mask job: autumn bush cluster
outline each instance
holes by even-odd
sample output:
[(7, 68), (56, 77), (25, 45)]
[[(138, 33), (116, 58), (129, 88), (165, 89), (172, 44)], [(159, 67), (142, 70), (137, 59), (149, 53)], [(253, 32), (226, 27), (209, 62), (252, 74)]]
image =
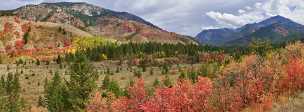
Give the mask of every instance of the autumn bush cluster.
[[(170, 87), (155, 87), (153, 94), (148, 94), (147, 87), (145, 87), (143, 79), (139, 79), (127, 89), (127, 95), (118, 97), (105, 97), (99, 92), (94, 94), (86, 108), (87, 112), (138, 112), (142, 111), (147, 112), (238, 112), (246, 109), (250, 109), (261, 112), (266, 111), (271, 109), (279, 96), (285, 95), (290, 96), (298, 93), (304, 90), (304, 44), (300, 43), (295, 43), (283, 49), (273, 50), (262, 55), (251, 54), (251, 55), (244, 56), (240, 62), (231, 60), (231, 62), (223, 67), (220, 68), (217, 76), (211, 78), (203, 77), (199, 77), (197, 81), (192, 81), (186, 78), (180, 78), (178, 82)], [(203, 74), (199, 76), (204, 76)]]
[(104, 112), (108, 111), (123, 112), (136, 112), (140, 111), (155, 112), (165, 111), (180, 112), (195, 112), (204, 110), (207, 111), (209, 107), (208, 106), (208, 98), (210, 94), (211, 96), (212, 90), (212, 83), (210, 79), (200, 77), (197, 83), (193, 84), (188, 80), (181, 80), (174, 86), (170, 88), (157, 88), (153, 96), (149, 96), (145, 88), (143, 79), (138, 79), (135, 84), (134, 84), (128, 88), (128, 96), (115, 99), (113, 102), (109, 103), (106, 99), (102, 98), (99, 92), (95, 94), (90, 103), (87, 107), (87, 112)]

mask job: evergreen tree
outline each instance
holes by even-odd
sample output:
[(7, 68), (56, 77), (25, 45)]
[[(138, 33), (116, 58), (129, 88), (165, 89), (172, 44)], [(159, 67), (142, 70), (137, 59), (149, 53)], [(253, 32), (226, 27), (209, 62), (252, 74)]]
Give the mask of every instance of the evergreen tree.
[(186, 73), (185, 72), (181, 72), (180, 77), (179, 75), (179, 79), (186, 79), (187, 77), (186, 78)]
[(68, 97), (68, 103), (66, 104), (70, 105), (65, 109), (68, 109), (70, 111), (83, 111), (84, 107), (85, 109), (85, 104), (88, 102), (91, 92), (97, 88), (96, 80), (98, 79), (98, 75), (96, 70), (95, 69), (89, 62), (85, 56), (79, 56), (77, 60), (76, 60), (70, 64), (70, 73), (69, 71), (70, 80), (66, 81), (67, 90), (68, 94), (67, 99)]
[(134, 72), (134, 76), (138, 78), (141, 78), (143, 74), (141, 70), (135, 70)]
[(154, 88), (155, 87), (159, 87), (161, 85), (161, 81), (160, 83), (159, 79), (155, 79), (153, 83)]
[(105, 75), (104, 79), (102, 83), (102, 87), (104, 88), (108, 87), (108, 86), (110, 82), (110, 76), (109, 75)]
[(66, 92), (65, 89), (66, 89), (64, 84), (57, 71), (51, 81), (50, 83), (46, 82), (45, 91), (46, 95), (45, 96), (46, 101), (45, 101), (47, 108), (49, 112), (63, 112), (65, 110), (65, 106), (66, 100), (64, 96), (65, 92)]
[(20, 91), (21, 89), (19, 81), (19, 76), (20, 75), (16, 74), (9, 73), (5, 80), (4, 76), (1, 77), (0, 92), (0, 112), (21, 112), (24, 106), (23, 107), (23, 102), (20, 95)]
[(24, 44), (27, 44), (29, 40), (30, 37), (29, 32), (26, 32), (23, 37)]
[(154, 75), (154, 70), (151, 66), (149, 73), (151, 74), (149, 75)]
[(193, 83), (197, 82), (198, 78), (198, 76), (196, 72), (190, 72), (189, 74), (188, 72), (188, 77)]
[(107, 92), (111, 92), (117, 97), (121, 96), (125, 96), (126, 94), (124, 90), (123, 92), (123, 88), (122, 90), (119, 85), (116, 81), (112, 80), (114, 81), (110, 81), (106, 88)]
[(169, 72), (169, 66), (166, 64), (165, 63), (162, 67), (162, 74), (168, 74)]
[(63, 61), (60, 55), (58, 55), (56, 60), (55, 60), (57, 64), (62, 64), (62, 60)]
[(164, 80), (163, 83), (166, 87), (171, 87), (173, 84), (171, 80), (168, 75), (166, 75)]
[(36, 61), (36, 65), (40, 65), (40, 60), (37, 59)]
[(6, 111), (5, 110), (6, 108), (6, 104), (5, 106), (6, 103), (6, 99), (7, 100), (5, 96), (6, 96), (5, 93), (5, 80), (3, 75), (2, 74), (0, 81), (0, 112)]

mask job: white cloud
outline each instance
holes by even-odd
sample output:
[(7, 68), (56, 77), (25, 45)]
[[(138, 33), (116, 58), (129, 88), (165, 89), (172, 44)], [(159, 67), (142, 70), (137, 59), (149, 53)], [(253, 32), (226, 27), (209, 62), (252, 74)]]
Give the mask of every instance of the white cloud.
[(248, 23), (252, 23), (261, 20), (263, 20), (265, 17), (263, 13), (255, 12), (254, 13), (250, 12), (252, 14), (243, 13), (239, 16), (233, 14), (227, 13), (223, 13), (211, 11), (211, 12), (206, 13), (206, 15), (212, 18), (216, 21), (219, 26), (223, 27), (227, 27), (234, 28), (242, 26)]
[[(205, 0), (165, 0), (167, 1), (161, 0), (116, 0), (113, 7), (111, 8), (118, 10), (122, 11), (122, 10), (134, 13), (140, 16), (158, 26), (167, 30), (176, 32), (184, 34), (193, 35), (201, 31), (202, 23), (205, 22), (202, 16), (202, 12), (205, 11), (209, 11), (209, 6), (220, 6), (220, 5), (225, 3), (227, 1), (221, 0), (215, 0), (212, 2)], [(234, 0), (235, 1), (230, 3), (232, 4), (243, 0)]]
[(104, 0), (107, 1), (115, 1), (113, 7), (110, 8), (121, 11), (128, 11), (140, 16), (156, 25), (169, 31), (177, 32), (183, 34), (191, 35), (193, 36), (200, 32), (202, 29), (209, 28), (217, 28), (211, 25), (215, 23), (209, 19), (204, 13), (212, 10), (216, 10), (223, 9), (229, 11), (233, 10), (233, 8), (241, 7), (243, 5), (248, 5), (256, 2), (257, 1), (263, 1), (261, 0), (230, 0), (228, 3), (227, 0), (181, 0), (124, 0)]
[(303, 17), (304, 11), (304, 0), (267, 0), (263, 2), (258, 2), (256, 3), (252, 6), (247, 6), (241, 9), (239, 9), (238, 14), (224, 13), (217, 11), (211, 11), (206, 13), (206, 15), (213, 19), (217, 22), (217, 26), (234, 28), (250, 23), (257, 22), (261, 21), (272, 16), (279, 15), (289, 18), (299, 23), (304, 24), (304, 15)]
[(247, 10), (251, 10), (253, 9), (249, 6), (246, 6), (245, 9)]
[(240, 9), (237, 11), (241, 14), (247, 12), (245, 10), (241, 9)]

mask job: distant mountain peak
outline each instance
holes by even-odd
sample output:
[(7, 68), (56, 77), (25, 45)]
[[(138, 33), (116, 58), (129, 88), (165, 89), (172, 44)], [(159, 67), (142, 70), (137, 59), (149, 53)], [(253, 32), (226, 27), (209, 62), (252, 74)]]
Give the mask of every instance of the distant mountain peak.
[(285, 17), (280, 15), (277, 15), (269, 18), (270, 19), (282, 20), (286, 19), (284, 20), (288, 19), (289, 21), (289, 19)]
[(265, 20), (259, 23), (263, 24), (268, 23), (269, 24), (278, 23), (293, 22), (293, 21), (285, 17), (278, 15), (276, 16), (274, 16)]
[[(264, 20), (258, 23), (247, 24), (241, 27), (234, 30), (226, 30), (222, 29), (208, 30), (203, 31), (196, 36), (196, 38), (200, 43), (218, 46), (230, 46), (231, 44), (236, 45), (234, 44), (240, 45), (240, 44), (244, 45), (248, 45), (249, 42), (255, 38), (260, 38), (266, 40), (268, 40), (275, 44), (278, 43), (283, 43), (289, 41), (298, 40), (304, 38), (302, 35), (304, 35), (304, 26), (291, 20), (291, 19), (278, 15), (277, 15)], [(286, 37), (287, 38), (282, 38), (282, 37)]]

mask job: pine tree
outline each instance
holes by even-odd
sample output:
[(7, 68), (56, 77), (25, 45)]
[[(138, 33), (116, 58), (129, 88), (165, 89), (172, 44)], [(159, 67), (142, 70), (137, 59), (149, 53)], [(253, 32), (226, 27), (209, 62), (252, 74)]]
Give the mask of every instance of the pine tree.
[(151, 74), (149, 75), (154, 75), (154, 70), (151, 66), (149, 73)]
[(135, 71), (134, 72), (134, 76), (138, 78), (141, 78), (143, 74), (141, 70), (137, 70)]
[(40, 65), (40, 60), (37, 59), (36, 61), (36, 65)]
[(193, 83), (197, 82), (198, 78), (198, 76), (196, 72), (190, 72), (189, 74), (188, 72), (188, 77)]
[(6, 100), (5, 93), (5, 80), (3, 75), (2, 74), (0, 81), (0, 112), (1, 112), (5, 111), (6, 105), (5, 107), (6, 102), (7, 98)]
[(127, 95), (126, 94), (123, 90), (124, 89), (121, 89), (119, 85), (116, 81), (113, 80), (112, 82), (111, 80), (106, 88), (106, 89), (108, 92), (112, 92), (116, 97), (123, 96)]
[(68, 97), (68, 102), (67, 104), (69, 105), (66, 109), (70, 111), (83, 111), (84, 107), (85, 109), (85, 104), (88, 102), (91, 92), (97, 88), (96, 80), (98, 79), (98, 75), (97, 72), (91, 64), (90, 64), (85, 56), (79, 56), (77, 60), (76, 60), (70, 64), (70, 73), (69, 71), (70, 80), (66, 81), (67, 90), (68, 94), (67, 99)]
[(62, 64), (62, 60), (63, 61), (60, 55), (58, 55), (56, 60), (55, 60), (57, 64)]
[(164, 74), (164, 75), (169, 73), (169, 65), (165, 64), (162, 66), (162, 74)]
[(104, 79), (102, 83), (102, 87), (104, 88), (108, 87), (108, 86), (110, 82), (110, 76), (109, 75), (105, 75)]
[(26, 45), (28, 42), (30, 37), (29, 32), (26, 32), (23, 37), (23, 40)]
[(171, 87), (173, 85), (171, 80), (168, 75), (166, 75), (164, 80), (163, 83), (166, 87)]
[(158, 80), (160, 79), (155, 79), (153, 83), (153, 87), (159, 87), (161, 84), (162, 83)]
[(7, 112), (21, 112), (24, 106), (23, 107), (23, 102), (20, 95), (20, 91), (21, 89), (19, 81), (19, 76), (20, 75), (16, 74), (9, 73), (6, 78), (6, 80), (2, 75), (1, 79), (0, 90), (0, 111)]
[(186, 73), (185, 72), (181, 72), (180, 77), (179, 75), (179, 79), (186, 79), (187, 77), (186, 78)]
[(65, 104), (66, 100), (64, 96), (65, 92), (65, 88), (66, 89), (64, 84), (57, 71), (51, 81), (50, 83), (46, 82), (45, 91), (46, 95), (45, 96), (46, 101), (45, 101), (48, 111), (53, 112), (63, 112), (65, 109)]

